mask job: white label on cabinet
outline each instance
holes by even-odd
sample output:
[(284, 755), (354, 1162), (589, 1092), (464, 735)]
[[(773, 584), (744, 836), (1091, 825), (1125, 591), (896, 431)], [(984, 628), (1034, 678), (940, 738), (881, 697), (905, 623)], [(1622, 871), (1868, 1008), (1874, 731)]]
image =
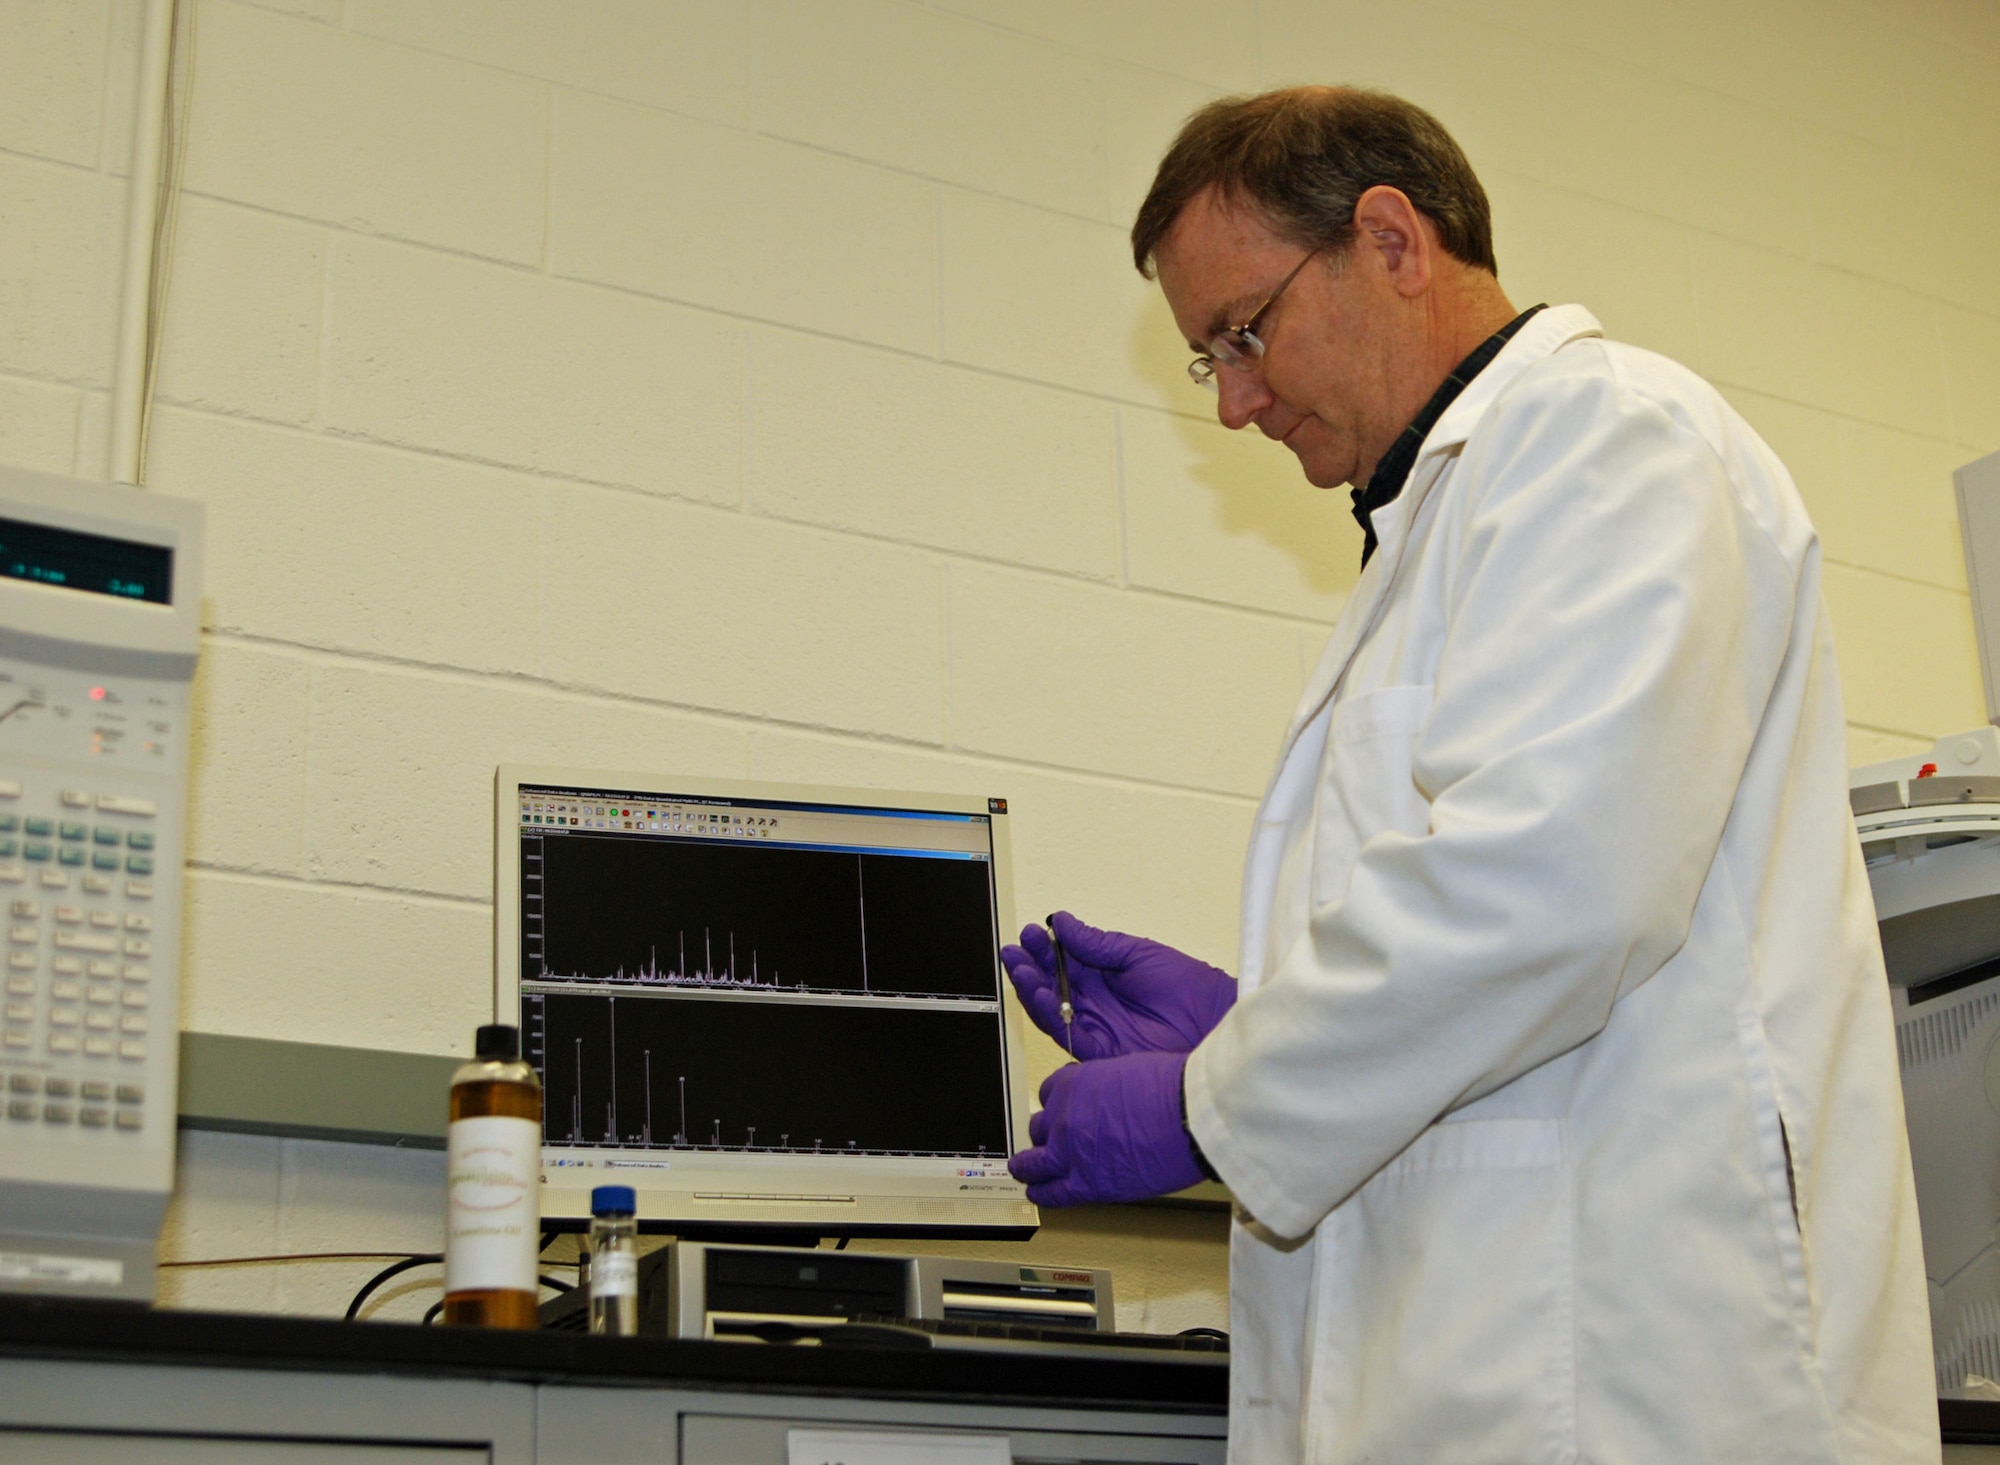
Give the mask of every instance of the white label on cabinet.
[(0, 1252), (0, 1281), (68, 1285), (90, 1284), (118, 1287), (124, 1281), (124, 1264), (120, 1260), (14, 1252)]
[(1010, 1439), (1006, 1436), (924, 1432), (865, 1432), (817, 1429), (793, 1429), (788, 1431), (788, 1465), (1012, 1465)]

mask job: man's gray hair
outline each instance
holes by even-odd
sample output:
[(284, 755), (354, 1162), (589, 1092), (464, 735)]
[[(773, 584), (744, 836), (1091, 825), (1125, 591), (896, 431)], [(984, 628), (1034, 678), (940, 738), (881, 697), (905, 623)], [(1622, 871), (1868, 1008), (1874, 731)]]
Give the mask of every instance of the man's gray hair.
[(1187, 204), (1208, 188), (1218, 189), (1225, 202), (1250, 205), (1278, 234), (1306, 248), (1343, 246), (1353, 233), (1356, 202), (1373, 185), (1397, 187), (1436, 226), (1443, 248), (1457, 260), (1496, 274), (1488, 198), (1461, 149), (1435, 117), (1420, 107), (1387, 93), (1357, 88), (1299, 87), (1214, 101), (1191, 116), (1163, 159), (1131, 232), (1134, 260), (1141, 274), (1151, 278), (1156, 251)]

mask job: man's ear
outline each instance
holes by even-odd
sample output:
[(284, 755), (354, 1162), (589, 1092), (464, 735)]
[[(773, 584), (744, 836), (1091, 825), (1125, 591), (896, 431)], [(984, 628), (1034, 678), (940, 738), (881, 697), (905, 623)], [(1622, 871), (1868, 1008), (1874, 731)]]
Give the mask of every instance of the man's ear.
[(1398, 294), (1410, 299), (1430, 290), (1435, 257), (1434, 241), (1426, 221), (1400, 188), (1377, 184), (1363, 193), (1355, 206), (1356, 249), (1374, 252)]

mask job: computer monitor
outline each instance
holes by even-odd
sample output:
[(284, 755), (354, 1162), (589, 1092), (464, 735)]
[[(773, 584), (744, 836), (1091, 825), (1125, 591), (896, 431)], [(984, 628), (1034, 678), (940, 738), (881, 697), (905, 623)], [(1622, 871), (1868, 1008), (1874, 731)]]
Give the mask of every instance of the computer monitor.
[(1026, 1140), (1027, 1107), (1012, 992), (999, 967), (1000, 936), (1013, 928), (1005, 800), (503, 765), (496, 776), (496, 1016), (516, 1024), (544, 1086), (543, 1223), (552, 1229), (586, 1225), (592, 1187), (613, 1182), (634, 1187), (641, 1228), (690, 1236), (791, 1234), (1025, 1238), (1038, 1226), (1037, 1212), (1005, 1170), (1007, 1157)]

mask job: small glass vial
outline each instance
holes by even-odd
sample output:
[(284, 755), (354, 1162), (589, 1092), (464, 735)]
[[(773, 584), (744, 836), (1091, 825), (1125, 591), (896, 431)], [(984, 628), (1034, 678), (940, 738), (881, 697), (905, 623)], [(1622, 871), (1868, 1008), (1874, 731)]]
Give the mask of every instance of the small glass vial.
[(535, 1070), (521, 1059), (517, 1028), (495, 1024), (477, 1029), (475, 1059), (456, 1070), (451, 1087), (447, 1147), (447, 1220), (443, 1320), (446, 1324), (532, 1329), (538, 1325), (540, 1233), (539, 1191), (542, 1130), (542, 1091)]
[(593, 1216), (589, 1237), (589, 1331), (594, 1334), (632, 1337), (638, 1330), (636, 1199), (632, 1187), (610, 1185), (594, 1187), (591, 1198)]

